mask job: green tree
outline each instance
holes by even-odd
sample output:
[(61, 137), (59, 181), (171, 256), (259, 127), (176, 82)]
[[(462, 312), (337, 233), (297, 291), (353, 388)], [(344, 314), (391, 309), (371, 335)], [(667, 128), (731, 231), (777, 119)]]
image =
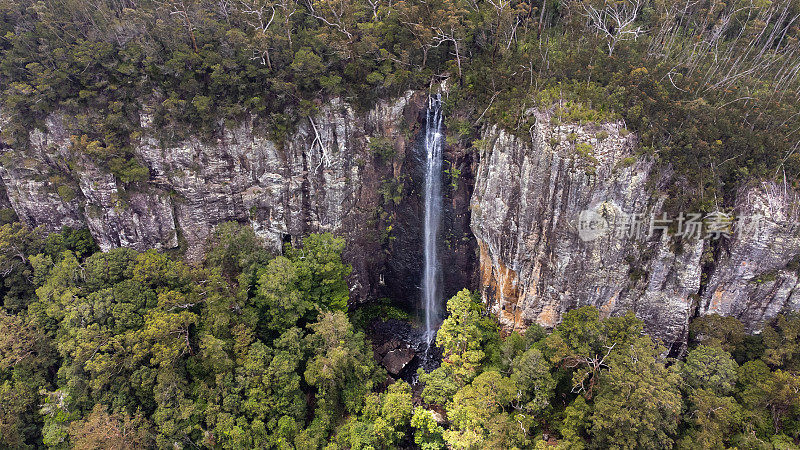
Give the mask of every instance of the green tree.
[(516, 389), (515, 401), (520, 409), (534, 418), (541, 417), (547, 410), (550, 405), (550, 397), (554, 394), (556, 383), (550, 372), (550, 366), (538, 348), (530, 348), (513, 361), (511, 379)]
[(687, 384), (693, 389), (707, 389), (718, 395), (729, 395), (735, 389), (738, 366), (729, 353), (719, 347), (709, 347), (702, 345), (689, 352), (684, 365), (682, 375)]
[[(313, 332), (306, 337), (306, 345), (314, 351), (314, 356), (309, 359), (304, 374), (304, 379), (316, 392), (315, 422), (332, 425), (335, 420), (347, 414), (358, 414), (364, 406), (365, 398), (375, 385), (385, 377), (385, 373), (377, 367), (370, 350), (368, 349), (362, 333), (356, 333), (343, 311), (324, 313), (317, 322), (309, 326)], [(321, 431), (331, 428), (326, 424)]]
[(742, 414), (741, 407), (733, 397), (721, 397), (714, 391), (701, 388), (693, 391), (688, 400), (689, 410), (687, 416), (687, 421), (691, 427), (687, 434), (677, 443), (680, 448), (692, 448), (723, 449), (728, 448), (731, 439), (742, 426)]
[(464, 289), (458, 293), (447, 302), (448, 317), (444, 320), (436, 335), (436, 345), (442, 348), (444, 363), (452, 368), (457, 382), (466, 383), (470, 381), (477, 375), (478, 369), (485, 356), (482, 346), (494, 326), (488, 318), (484, 316), (483, 308), (478, 298), (468, 290)]
[(412, 416), (412, 408), (411, 387), (406, 383), (401, 381), (390, 385), (384, 394), (371, 393), (367, 396), (364, 408), (359, 416), (351, 416), (349, 420), (337, 429), (334, 441), (345, 447), (355, 449), (382, 448), (394, 448), (404, 436)]
[(455, 395), (447, 410), (451, 425), (450, 429), (444, 432), (444, 438), (449, 447), (464, 449), (493, 448), (497, 449), (518, 447), (526, 442), (526, 427), (506, 409), (512, 410), (511, 404), (517, 392), (517, 388), (511, 379), (504, 377), (497, 371), (489, 370), (477, 376), (472, 383), (459, 390)]
[(712, 314), (699, 317), (692, 321), (690, 325), (690, 340), (708, 346), (720, 346), (729, 353), (733, 353), (737, 347), (743, 343), (745, 338), (745, 333), (743, 324), (733, 317)]
[(631, 313), (618, 317), (611, 317), (601, 321), (597, 308), (589, 306), (570, 311), (564, 314), (562, 321), (550, 335), (541, 342), (542, 354), (549, 360), (551, 365), (565, 369), (560, 371), (559, 376), (572, 376), (572, 393), (584, 393), (591, 398), (598, 380), (599, 373), (609, 365), (609, 360), (627, 349), (637, 341), (642, 333), (643, 323)]
[(26, 281), (33, 275), (29, 260), (29, 255), (38, 253), (42, 246), (41, 237), (41, 229), (31, 230), (19, 223), (11, 223), (0, 226), (0, 282), (0, 294), (3, 300), (3, 305), (8, 311), (16, 312), (25, 308), (28, 302), (33, 295), (31, 284)]
[(70, 441), (73, 449), (82, 450), (88, 450), (100, 448), (106, 448), (118, 450), (137, 449), (145, 448), (152, 445), (148, 436), (150, 430), (139, 428), (135, 419), (123, 414), (109, 414), (103, 405), (97, 404), (92, 411), (85, 419), (71, 423), (69, 427)]
[(39, 412), (40, 399), (39, 389), (48, 385), (48, 373), (57, 362), (56, 353), (49, 338), (24, 315), (10, 315), (0, 311), (0, 446), (8, 448), (22, 448), (41, 441), (42, 418)]
[(796, 372), (800, 372), (800, 313), (796, 312), (784, 315), (780, 315), (762, 331), (763, 341), (766, 348), (763, 360), (774, 367), (779, 367)]
[(624, 348), (608, 362), (610, 370), (600, 372), (597, 394), (594, 400), (594, 410), (591, 417), (591, 430), (592, 444), (601, 447), (611, 447), (623, 449), (642, 448), (664, 448), (672, 446), (682, 406), (681, 398), (678, 388), (680, 382), (677, 374), (665, 367), (660, 355), (664, 350), (652, 342), (650, 338), (645, 336), (638, 339)]
[(217, 226), (209, 240), (209, 249), (205, 256), (205, 266), (213, 268), (219, 268), (228, 279), (235, 280), (240, 274), (253, 270), (254, 266), (266, 264), (270, 256), (253, 230), (251, 226), (243, 226), (235, 222), (227, 222)]
[(413, 413), (411, 420), (411, 425), (414, 429), (414, 442), (424, 450), (438, 450), (444, 448), (445, 444), (443, 436), (444, 430), (437, 422), (432, 411), (419, 407), (415, 407)]
[(444, 406), (451, 400), (456, 392), (477, 376), (486, 357), (487, 342), (499, 338), (496, 324), (486, 315), (478, 298), (465, 288), (447, 301), (448, 316), (437, 331), (436, 344), (443, 349), (443, 360), (441, 366), (426, 374), (421, 368), (418, 370), (420, 382), (425, 386), (422, 393), (423, 400)]
[(418, 368), (419, 381), (424, 384), (423, 391), (421, 395), (422, 399), (428, 404), (445, 405), (451, 400), (453, 396), (463, 384), (458, 381), (454, 374), (454, 369), (452, 365), (444, 363), (441, 366), (426, 374), (422, 368)]
[(739, 386), (737, 390), (736, 397), (743, 408), (745, 432), (753, 432), (763, 438), (775, 432), (773, 425), (773, 418), (768, 410), (772, 391), (773, 374), (762, 360), (748, 361), (738, 369)]
[(349, 288), (346, 280), (352, 271), (351, 267), (342, 261), (342, 255), (345, 245), (344, 239), (335, 237), (328, 233), (322, 234), (312, 234), (303, 239), (302, 248), (287, 248), (286, 255), (297, 267), (298, 275), (298, 286), (312, 303), (319, 306), (323, 310), (342, 311), (346, 309), (349, 298)]
[(303, 318), (307, 317), (309, 312), (316, 306), (306, 297), (306, 293), (300, 289), (300, 274), (296, 264), (287, 258), (279, 256), (270, 261), (265, 268), (261, 270), (258, 280), (258, 287), (254, 301), (262, 321), (266, 322), (265, 327), (274, 332), (279, 332), (295, 325)]
[(559, 431), (562, 437), (560, 444), (565, 448), (570, 449), (584, 449), (591, 425), (592, 405), (586, 402), (583, 396), (578, 396), (564, 411), (564, 418), (560, 425)]

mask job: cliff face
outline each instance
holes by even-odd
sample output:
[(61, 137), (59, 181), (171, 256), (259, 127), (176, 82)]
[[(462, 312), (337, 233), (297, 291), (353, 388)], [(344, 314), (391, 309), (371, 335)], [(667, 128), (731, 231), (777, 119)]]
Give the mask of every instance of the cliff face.
[[(184, 245), (189, 259), (200, 259), (209, 234), (218, 223), (231, 220), (248, 223), (277, 252), (284, 243), (312, 232), (329, 231), (345, 235), (348, 241), (346, 258), (355, 266), (351, 284), (355, 301), (374, 296), (384, 259), (382, 228), (388, 226), (376, 216), (383, 201), (380, 190), (383, 181), (401, 175), (403, 159), (413, 142), (403, 134), (403, 128), (413, 127), (424, 98), (410, 93), (395, 101), (382, 103), (363, 115), (337, 99), (322, 106), (316, 116), (303, 121), (285, 143), (279, 144), (253, 131), (253, 122), (226, 130), (212, 142), (196, 139), (170, 143), (161, 143), (147, 113), (141, 115), (142, 136), (134, 148), (138, 160), (150, 170), (148, 182), (125, 184), (86, 156), (72, 151), (65, 118), (55, 113), (47, 120), (46, 129), (32, 131), (28, 150), (3, 148), (0, 175), (11, 203), (23, 222), (55, 231), (64, 226), (87, 226), (103, 250), (122, 245), (140, 250), (151, 248), (174, 248)], [(384, 162), (370, 148), (369, 141), (381, 137), (393, 142), (395, 157)]]
[[(150, 248), (184, 248), (190, 261), (201, 259), (207, 239), (217, 224), (227, 221), (248, 222), (275, 252), (279, 252), (285, 242), (297, 243), (302, 236), (314, 232), (332, 232), (346, 237), (345, 259), (355, 268), (350, 280), (352, 299), (357, 302), (386, 295), (412, 302), (418, 299), (413, 284), (385, 283), (385, 279), (416, 280), (420, 269), (421, 247), (416, 249), (414, 240), (397, 240), (404, 227), (413, 232), (421, 215), (420, 178), (416, 175), (425, 152), (416, 143), (427, 98), (425, 94), (410, 92), (398, 99), (379, 103), (371, 110), (361, 114), (337, 98), (321, 106), (315, 116), (302, 120), (284, 142), (276, 143), (254, 129), (258, 124), (251, 121), (224, 130), (212, 141), (197, 138), (176, 142), (161, 142), (146, 106), (140, 118), (141, 136), (134, 144), (135, 158), (150, 171), (147, 182), (125, 183), (85, 154), (74, 150), (69, 130), (70, 117), (54, 113), (47, 119), (45, 129), (31, 131), (28, 149), (16, 149), (0, 146), (0, 179), (19, 218), (30, 226), (43, 226), (51, 232), (66, 226), (87, 226), (102, 250), (121, 246), (144, 250)], [(460, 265), (452, 264), (446, 274), (462, 287), (471, 280), (460, 281), (459, 274), (471, 274), (474, 251), (462, 240), (458, 248), (441, 250), (449, 256), (460, 250)], [(462, 237), (470, 232), (468, 215), (455, 224), (443, 228)], [(471, 193), (466, 177), (456, 197), (465, 205)], [(472, 160), (455, 162), (468, 168)]]
[(5, 210), (11, 210), (13, 209), (7, 194), (5, 186), (0, 178), (0, 211)]
[[(715, 241), (703, 235), (677, 237), (676, 220), (661, 221), (665, 215), (661, 185), (667, 182), (669, 174), (659, 173), (648, 159), (632, 157), (635, 140), (618, 122), (587, 126), (553, 125), (547, 113), (534, 112), (537, 120), (528, 139), (520, 139), (495, 127), (485, 129), (472, 204), (472, 228), (480, 249), (480, 286), (483, 296), (508, 328), (521, 328), (532, 322), (553, 327), (567, 310), (586, 305), (596, 305), (604, 315), (618, 315), (632, 309), (644, 322), (649, 332), (677, 351), (684, 344), (690, 316), (715, 312), (737, 316), (754, 332), (762, 319), (773, 317), (784, 308), (798, 308), (797, 273), (786, 267), (800, 252), (797, 211), (787, 193), (779, 193), (773, 185), (745, 190), (739, 197), (736, 216), (762, 211), (771, 218), (759, 237), (746, 235)], [(720, 249), (708, 287), (701, 292), (702, 254), (712, 245)], [(756, 284), (749, 281), (764, 273), (775, 274)]]
[(718, 250), (717, 262), (710, 274), (709, 282), (704, 291), (699, 310), (700, 314), (717, 314), (734, 316), (741, 320), (751, 332), (758, 331), (760, 322), (786, 310), (800, 310), (800, 198), (791, 191), (770, 183), (765, 183), (740, 190), (734, 213), (743, 219), (729, 241)]
[[(464, 286), (476, 286), (507, 328), (522, 328), (532, 321), (553, 327), (567, 310), (586, 305), (595, 305), (607, 316), (632, 310), (644, 320), (649, 332), (677, 350), (683, 347), (690, 317), (699, 314), (719, 313), (739, 317), (751, 332), (783, 310), (800, 308), (800, 233), (797, 195), (768, 183), (749, 186), (740, 191), (733, 214), (745, 220), (736, 224), (730, 238), (719, 240), (676, 235), (679, 229), (662, 227), (664, 188), (673, 176), (655, 169), (652, 160), (633, 156), (637, 141), (619, 122), (596, 125), (555, 124), (546, 112), (533, 111), (537, 121), (526, 137), (519, 138), (497, 127), (486, 127), (475, 149), (456, 145), (445, 148), (444, 205), (439, 251), (443, 266), (443, 294), (448, 297)], [(253, 129), (259, 125), (252, 120), (224, 130), (215, 140), (160, 141), (146, 108), (141, 117), (141, 136), (134, 146), (135, 158), (150, 171), (146, 182), (125, 183), (72, 146), (67, 117), (55, 113), (47, 121), (45, 130), (32, 130), (27, 149), (12, 149), (0, 143), (0, 210), (10, 205), (25, 223), (55, 231), (64, 226), (87, 226), (101, 247), (184, 248), (189, 259), (200, 260), (209, 235), (217, 224), (231, 220), (250, 224), (274, 251), (310, 232), (329, 231), (346, 237), (345, 259), (355, 267), (350, 282), (353, 302), (388, 296), (415, 306), (419, 296), (425, 151), (420, 142), (426, 94), (410, 92), (397, 100), (382, 102), (362, 114), (336, 98), (321, 106), (315, 116), (303, 120), (284, 142), (276, 143)]]
[(32, 131), (30, 135), (31, 146), (23, 152), (0, 144), (0, 174), (10, 203), (21, 220), (32, 226), (45, 225), (50, 231), (65, 226), (79, 226), (83, 223), (80, 200), (76, 195), (67, 196), (66, 189), (75, 194), (74, 189), (70, 186), (63, 188), (61, 196), (57, 191), (64, 173), (69, 173), (69, 167), (66, 162), (68, 157), (68, 137), (64, 135), (63, 130), (56, 130), (51, 134), (36, 130)]

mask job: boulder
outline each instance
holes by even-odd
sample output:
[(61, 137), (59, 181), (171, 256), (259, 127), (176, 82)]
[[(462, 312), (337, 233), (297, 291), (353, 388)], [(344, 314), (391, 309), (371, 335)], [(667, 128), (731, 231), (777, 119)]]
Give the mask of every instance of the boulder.
[(409, 348), (390, 350), (384, 357), (380, 363), (386, 368), (388, 372), (394, 375), (398, 375), (411, 361), (415, 357), (415, 352)]

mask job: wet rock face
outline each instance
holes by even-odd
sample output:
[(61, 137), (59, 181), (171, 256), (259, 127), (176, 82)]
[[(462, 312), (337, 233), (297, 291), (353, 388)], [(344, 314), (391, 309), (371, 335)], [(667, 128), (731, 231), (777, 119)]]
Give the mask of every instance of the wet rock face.
[[(717, 312), (736, 315), (755, 331), (762, 319), (774, 316), (782, 307), (798, 307), (797, 276), (781, 268), (800, 251), (797, 228), (785, 213), (786, 199), (774, 198), (772, 203), (786, 219), (777, 221), (762, 239), (731, 240), (727, 256), (720, 257), (701, 302), (706, 304), (696, 311), (702, 276), (701, 258), (707, 239), (678, 239), (669, 231), (647, 232), (649, 218), (664, 215), (662, 187), (669, 175), (657, 172), (649, 159), (632, 157), (636, 138), (624, 131), (621, 123), (581, 126), (575, 124), (553, 125), (545, 112), (535, 112), (537, 121), (528, 138), (517, 138), (494, 126), (485, 129), (472, 201), (472, 226), (480, 251), (480, 287), (483, 297), (507, 328), (522, 328), (533, 322), (550, 327), (556, 325), (565, 311), (586, 305), (597, 306), (604, 316), (632, 311), (643, 320), (648, 331), (676, 352), (684, 345), (688, 322), (695, 313)], [(760, 266), (776, 272), (772, 280), (757, 286), (747, 283), (740, 267), (744, 264), (751, 271)], [(767, 201), (763, 191), (751, 191), (741, 196), (739, 209), (746, 210)], [(630, 224), (637, 219), (629, 214), (640, 214), (644, 221), (644, 231), (638, 235)], [(599, 218), (600, 230), (585, 226)], [(783, 249), (771, 248), (779, 242)], [(714, 303), (714, 295), (724, 299)]]
[(450, 170), (450, 174), (446, 173), (443, 183), (444, 194), (441, 233), (439, 241), (439, 252), (443, 268), (442, 279), (443, 300), (449, 299), (465, 287), (473, 287), (477, 285), (478, 263), (478, 252), (477, 243), (470, 228), (471, 220), (470, 204), (475, 182), (475, 172), (477, 168), (477, 156), (473, 148), (464, 148), (460, 146), (446, 146), (444, 152), (445, 170)]
[[(398, 182), (403, 183), (401, 200), (390, 208), (393, 229), (390, 239), (389, 251), (391, 256), (387, 261), (385, 281), (387, 295), (396, 301), (412, 307), (420, 303), (422, 294), (421, 283), (423, 268), (424, 179), (427, 154), (424, 145), (425, 111), (421, 109), (415, 121), (420, 128), (415, 132), (415, 140), (402, 162), (403, 169)], [(477, 268), (476, 245), (470, 229), (469, 204), (474, 184), (474, 171), (477, 166), (472, 148), (445, 144), (443, 156), (442, 190), (443, 198), (437, 249), (442, 266), (441, 280), (443, 301), (451, 297), (466, 286), (475, 286)]]
[(413, 385), (417, 384), (417, 369), (423, 368), (427, 373), (440, 366), (442, 356), (439, 347), (430, 347), (422, 329), (415, 328), (407, 321), (391, 319), (386, 321), (375, 320), (367, 327), (366, 334), (373, 347), (374, 359), (391, 373), (393, 377), (402, 379)]

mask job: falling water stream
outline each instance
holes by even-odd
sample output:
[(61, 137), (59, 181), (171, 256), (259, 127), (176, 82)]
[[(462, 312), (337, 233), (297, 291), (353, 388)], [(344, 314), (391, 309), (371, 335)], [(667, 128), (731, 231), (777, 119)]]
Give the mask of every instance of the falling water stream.
[(432, 95), (429, 99), (426, 115), (424, 141), (424, 154), (421, 147), (417, 149), (424, 162), (424, 195), (423, 252), (424, 266), (421, 283), (422, 287), (418, 319), (424, 319), (424, 327), (398, 320), (376, 321), (372, 327), (373, 339), (385, 344), (394, 342), (401, 348), (411, 349), (413, 355), (412, 359), (397, 375), (416, 387), (419, 381), (417, 370), (421, 368), (428, 373), (440, 366), (442, 353), (433, 343), (443, 317), (442, 304), (442, 272), (438, 252), (438, 235), (441, 222), (443, 202), (442, 196), (443, 134), (442, 104), (440, 95)]
[(424, 226), (424, 269), (422, 281), (423, 289), (423, 303), (425, 314), (425, 336), (429, 343), (432, 341), (440, 320), (441, 295), (439, 283), (440, 265), (437, 252), (437, 236), (441, 220), (442, 198), (441, 192), (442, 144), (443, 139), (441, 98), (439, 94), (430, 97), (427, 112), (425, 142), (425, 148), (427, 156), (425, 173)]

